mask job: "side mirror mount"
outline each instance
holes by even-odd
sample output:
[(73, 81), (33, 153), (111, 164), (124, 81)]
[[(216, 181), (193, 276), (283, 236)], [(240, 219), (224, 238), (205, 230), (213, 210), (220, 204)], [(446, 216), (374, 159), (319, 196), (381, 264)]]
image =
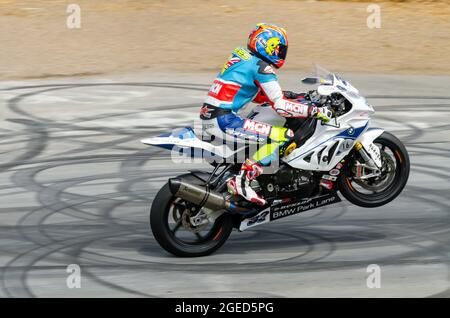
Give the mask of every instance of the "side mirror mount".
[(303, 84), (314, 85), (319, 83), (319, 79), (317, 78), (312, 77), (308, 77), (303, 79), (302, 78), (302, 82)]

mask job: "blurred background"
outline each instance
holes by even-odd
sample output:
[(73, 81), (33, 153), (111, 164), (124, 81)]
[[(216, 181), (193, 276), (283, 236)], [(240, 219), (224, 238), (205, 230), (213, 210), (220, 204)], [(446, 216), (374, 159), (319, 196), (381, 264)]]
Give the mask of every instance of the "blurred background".
[[(381, 2), (339, 1), (263, 0), (226, 1), (222, 0), (205, 1), (201, 0), (81, 0), (77, 1), (51, 0), (0, 0), (0, 79), (103, 74), (148, 70), (181, 71), (212, 71), (221, 68), (229, 52), (237, 46), (246, 44), (246, 37), (255, 24), (262, 21), (282, 25), (288, 32), (290, 42), (288, 58), (283, 71), (308, 70), (314, 61), (336, 71), (375, 73), (450, 74), (450, 1), (387, 1)], [(78, 4), (81, 9), (81, 29), (66, 28), (67, 8), (70, 3)], [(370, 3), (376, 3), (381, 8), (381, 28), (368, 28), (366, 21), (370, 14), (367, 10)]]
[[(0, 297), (433, 297), (450, 297), (450, 123), (450, 1), (385, 1), (213, 0), (209, 1), (193, 0), (0, 0)], [(300, 87), (300, 78), (307, 75), (317, 63), (351, 81), (376, 109), (371, 125), (380, 127), (396, 135), (406, 145), (411, 161), (411, 171), (408, 183), (401, 195), (388, 205), (374, 209), (364, 209), (350, 204), (346, 201), (241, 232), (234, 231), (229, 240), (216, 254), (202, 258), (176, 258), (162, 250), (153, 237), (149, 227), (149, 211), (153, 198), (167, 179), (193, 169), (211, 169), (206, 163), (174, 164), (168, 151), (143, 145), (139, 140), (181, 127), (191, 126), (213, 80), (235, 47), (245, 45), (249, 32), (259, 22), (275, 23), (286, 28), (289, 38), (289, 50), (284, 67), (278, 72), (282, 89), (302, 92), (312, 87)], [(372, 263), (381, 267), (381, 288), (368, 288), (368, 268)], [(80, 268), (81, 288), (70, 285), (72, 263)], [(73, 7), (80, 9), (80, 28), (74, 27)], [(374, 9), (379, 8), (379, 27), (371, 28)]]

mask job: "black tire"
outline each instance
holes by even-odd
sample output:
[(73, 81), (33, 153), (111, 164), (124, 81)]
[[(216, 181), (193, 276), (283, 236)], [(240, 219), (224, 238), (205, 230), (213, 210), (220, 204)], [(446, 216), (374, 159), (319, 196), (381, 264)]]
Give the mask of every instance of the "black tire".
[(392, 201), (400, 194), (407, 182), (409, 176), (410, 166), (410, 162), (408, 153), (405, 147), (399, 139), (390, 133), (384, 132), (383, 134), (374, 140), (374, 142), (389, 147), (394, 154), (396, 164), (395, 175), (393, 181), (387, 188), (380, 192), (375, 194), (367, 194), (359, 192), (352, 186), (351, 179), (352, 175), (350, 167), (354, 162), (347, 162), (347, 164), (343, 170), (338, 180), (338, 186), (340, 191), (345, 198), (352, 203), (359, 206), (370, 208), (382, 206)]
[[(206, 237), (205, 240), (197, 243), (188, 243), (184, 242), (175, 236), (170, 230), (168, 222), (170, 207), (176, 198), (172, 195), (167, 182), (159, 191), (153, 201), (150, 213), (150, 227), (155, 238), (162, 248), (176, 256), (183, 257), (193, 257), (206, 256), (213, 253), (225, 243), (232, 231), (233, 227), (233, 221), (230, 213), (225, 213), (215, 220), (214, 226), (212, 224), (211, 234)], [(201, 181), (191, 175), (182, 175), (183, 180), (200, 185)]]

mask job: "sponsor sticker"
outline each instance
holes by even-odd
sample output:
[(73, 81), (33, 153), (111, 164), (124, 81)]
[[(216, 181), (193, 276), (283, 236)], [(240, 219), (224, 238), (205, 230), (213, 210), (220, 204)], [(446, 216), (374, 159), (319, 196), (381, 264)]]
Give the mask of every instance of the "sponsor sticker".
[(263, 72), (267, 74), (275, 74), (275, 72), (272, 66), (268, 65), (264, 68)]
[(230, 57), (228, 61), (225, 64), (222, 69), (221, 74), (223, 74), (228, 68), (237, 63), (241, 61), (241, 58), (237, 57)]
[(335, 176), (339, 175), (340, 171), (339, 169), (341, 168), (336, 168), (334, 169), (333, 169), (329, 171), (329, 175), (334, 176)]
[(244, 123), (243, 129), (257, 134), (269, 136), (271, 131), (272, 126), (268, 124), (263, 123), (247, 119), (246, 119)]
[(335, 176), (328, 175), (324, 175), (323, 174), (322, 179), (333, 181), (336, 181), (337, 179), (337, 177)]
[(347, 89), (339, 85), (336, 86), (336, 87), (341, 90), (345, 92), (346, 90), (347, 92)]
[(215, 79), (208, 93), (208, 96), (220, 101), (221, 102), (232, 102), (235, 96), (239, 90), (241, 86), (237, 83), (224, 81), (219, 78), (220, 79)]
[(346, 150), (350, 149), (353, 145), (354, 141), (351, 139), (345, 139), (345, 140), (342, 144), (343, 149)]
[(286, 204), (280, 204), (270, 207), (270, 219), (271, 221), (299, 213), (316, 208), (336, 203), (342, 201), (336, 193), (332, 192), (318, 197), (306, 199)]
[(242, 48), (236, 48), (234, 51), (238, 56), (244, 60), (249, 60), (251, 58), (251, 54), (249, 52)]
[(259, 137), (255, 135), (251, 135), (240, 132), (233, 129), (226, 129), (226, 131), (225, 132), (230, 135), (232, 135), (238, 138), (250, 141), (261, 142), (267, 141), (266, 138)]
[(290, 112), (293, 112), (302, 115), (306, 115), (307, 106), (306, 108), (304, 105), (290, 102), (286, 101), (285, 104), (285, 111), (292, 113)]
[(210, 89), (210, 93), (215, 94), (213, 95), (218, 95), (223, 86), (223, 84), (219, 82), (215, 81), (212, 85)]
[(320, 186), (321, 186), (327, 189), (331, 190), (333, 187), (333, 182), (329, 180), (327, 180), (324, 178), (322, 178), (320, 182)]
[(270, 220), (270, 213), (268, 209), (266, 209), (255, 216), (251, 218), (247, 219), (243, 221), (242, 222), (239, 229), (241, 231), (243, 231), (251, 227), (269, 222)]

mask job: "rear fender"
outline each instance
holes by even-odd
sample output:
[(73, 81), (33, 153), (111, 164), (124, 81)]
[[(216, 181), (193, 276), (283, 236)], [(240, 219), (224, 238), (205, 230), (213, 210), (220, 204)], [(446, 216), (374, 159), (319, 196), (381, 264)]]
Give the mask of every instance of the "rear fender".
[(152, 145), (170, 150), (172, 150), (175, 146), (179, 148), (190, 148), (203, 150), (205, 151), (199, 152), (194, 151), (196, 158), (200, 153), (202, 157), (203, 156), (216, 156), (221, 158), (225, 158), (233, 154), (233, 151), (225, 145), (221, 146), (214, 146), (213, 144), (201, 140), (197, 137), (192, 128), (188, 127), (184, 128), (176, 129), (169, 133), (165, 133), (151, 138), (142, 139), (141, 142), (148, 145)]

